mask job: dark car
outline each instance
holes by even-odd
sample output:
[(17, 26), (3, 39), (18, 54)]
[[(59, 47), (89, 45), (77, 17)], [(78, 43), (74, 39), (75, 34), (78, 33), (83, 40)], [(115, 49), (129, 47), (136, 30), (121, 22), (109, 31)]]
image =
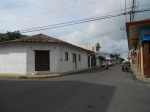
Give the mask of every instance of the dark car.
[(124, 66), (130, 66), (130, 62), (129, 61), (125, 61), (124, 64)]

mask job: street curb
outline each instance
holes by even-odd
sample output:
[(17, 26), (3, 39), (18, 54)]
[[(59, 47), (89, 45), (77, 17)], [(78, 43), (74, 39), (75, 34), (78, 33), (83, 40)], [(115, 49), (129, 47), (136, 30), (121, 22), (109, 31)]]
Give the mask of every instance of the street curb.
[(140, 74), (139, 76), (138, 73), (135, 71), (137, 70), (135, 70), (131, 67), (132, 72), (136, 75), (137, 80), (141, 81), (145, 83), (150, 83), (150, 78), (147, 78)]
[(48, 78), (53, 77), (64, 76), (61, 74), (52, 74), (50, 75), (0, 75), (0, 78), (9, 78), (22, 79), (20, 78), (25, 79), (33, 79), (44, 78)]
[(54, 74), (50, 75), (36, 75), (30, 76), (32, 75), (28, 76), (19, 76), (19, 78), (30, 79), (35, 79), (42, 78), (46, 78), (55, 77), (62, 76), (62, 74)]
[(10, 78), (23, 79), (36, 79), (45, 78), (58, 77), (72, 74), (79, 73), (92, 70), (94, 69), (101, 68), (99, 67), (95, 67), (93, 68), (87, 69), (75, 71), (63, 73), (61, 74), (52, 74), (48, 75), (47, 73), (47, 75), (43, 74), (44, 75), (15, 75), (15, 74), (13, 75), (9, 74), (11, 75), (7, 74), (0, 74), (0, 78)]
[(0, 74), (0, 78), (19, 78), (19, 75), (12, 75), (4, 74)]

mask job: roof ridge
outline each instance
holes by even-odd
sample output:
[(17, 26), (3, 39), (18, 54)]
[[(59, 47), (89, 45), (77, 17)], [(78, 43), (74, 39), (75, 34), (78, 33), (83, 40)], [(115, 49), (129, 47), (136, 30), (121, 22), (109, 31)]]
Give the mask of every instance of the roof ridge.
[(38, 34), (32, 35), (25, 38), (19, 40), (26, 40), (32, 38), (36, 38), (38, 37), (36, 36), (40, 36), (38, 38), (41, 38), (50, 39), (57, 40), (57, 41), (66, 43), (68, 43), (64, 41), (50, 36), (40, 33)]

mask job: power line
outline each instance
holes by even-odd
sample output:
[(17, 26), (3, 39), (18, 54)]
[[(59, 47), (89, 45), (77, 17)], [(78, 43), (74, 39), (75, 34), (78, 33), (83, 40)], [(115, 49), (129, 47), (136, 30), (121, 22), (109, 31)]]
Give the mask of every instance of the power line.
[[(19, 31), (22, 33), (26, 33), (29, 32), (38, 31), (50, 29), (62, 27), (67, 26), (78, 24), (89, 22), (94, 21), (100, 20), (104, 19), (111, 18), (124, 15), (131, 14), (132, 14), (132, 11), (127, 11), (129, 12), (122, 13), (115, 15), (110, 15), (99, 17), (92, 18), (88, 19), (81, 20), (68, 22), (64, 23), (61, 23), (52, 25), (48, 25), (47, 28), (42, 28), (42, 27), (39, 29), (35, 29), (37, 28), (27, 30), (23, 30)], [(144, 9), (135, 11), (135, 13), (146, 12), (146, 11), (150, 11), (150, 8), (146, 9)]]
[(20, 20), (21, 20), (33, 17), (43, 15), (50, 13), (52, 13), (64, 10), (68, 9), (73, 8), (79, 7), (91, 4), (104, 1), (105, 0), (100, 0), (102, 1), (99, 0), (98, 1), (92, 2), (90, 2), (82, 4), (76, 6), (66, 7), (68, 8), (59, 9), (51, 11), (41, 13), (29, 16), (25, 17), (12, 20), (4, 22), (7, 23), (15, 21)]
[[(125, 13), (126, 11), (126, 0), (125, 1)], [(125, 14), (126, 21), (127, 23), (127, 16)]]
[(109, 18), (120, 16), (121, 15), (110, 15), (103, 17), (99, 17), (85, 20), (79, 21), (81, 20), (73, 22), (68, 22), (67, 24), (67, 22), (64, 24), (60, 23), (60, 25), (58, 24), (57, 26), (53, 25), (51, 25), (52, 27), (45, 28), (37, 29), (31, 30), (33, 29), (25, 31), (20, 31), (21, 33), (25, 33), (29, 32), (38, 31), (50, 29), (62, 27), (67, 26), (78, 24), (89, 22), (94, 21), (100, 20), (104, 19)]
[[(122, 6), (121, 4), (121, 1), (119, 0), (120, 4), (120, 10)], [(122, 24), (123, 24), (123, 20), (124, 21), (122, 16), (121, 15), (122, 20)], [(122, 14), (122, 11), (121, 12)]]
[[(120, 22), (119, 17), (117, 17), (118, 19), (119, 26), (121, 29), (121, 25)], [(114, 0), (115, 5), (116, 9), (117, 11), (118, 9), (117, 8), (116, 1)], [(118, 10), (117, 13), (118, 15)]]
[[(136, 10), (138, 10), (139, 2), (139, 0), (138, 1), (138, 2), (136, 6)], [(135, 20), (136, 18), (137, 13), (135, 16)]]
[(118, 30), (120, 29), (118, 28), (116, 29), (111, 31), (100, 35), (97, 37), (93, 37), (79, 41), (73, 42), (70, 43), (76, 43), (80, 42), (91, 39), (96, 38), (100, 38), (102, 36), (109, 34)]
[[(124, 25), (124, 22), (123, 15), (121, 16), (122, 20), (122, 25)], [(120, 10), (122, 6), (121, 4), (121, 1), (119, 0), (120, 4)], [(121, 12), (122, 14), (122, 11)]]
[(133, 0), (132, 3), (132, 8), (131, 12), (132, 12), (130, 15), (130, 21), (133, 21), (135, 17), (136, 5), (136, 0)]
[(150, 6), (150, 4), (146, 4), (148, 5), (141, 5), (137, 7), (141, 7)]
[[(24, 31), (36, 29), (41, 28), (52, 26), (60, 25), (61, 24), (61, 25), (74, 22), (78, 22), (76, 21), (71, 21), (67, 22), (61, 23), (51, 25), (48, 25), (40, 27), (33, 28), (22, 30), (19, 31)], [(114, 11), (103, 14), (101, 15), (105, 15), (107, 16), (101, 16), (104, 17), (109, 16), (107, 15), (106, 14), (114, 13), (119, 11), (123, 11), (125, 9), (121, 9), (121, 10)], [(81, 20), (77, 20), (80, 21), (82, 21), (92, 19), (95, 17), (96, 18), (100, 16), (93, 16), (91, 17), (85, 18)], [(131, 8), (126, 8), (129, 9)]]
[[(25, 17), (12, 20), (4, 22), (5, 23), (13, 22), (14, 21), (21, 20), (34, 17), (37, 16), (43, 15), (46, 14), (55, 12), (65, 10), (71, 8), (79, 7), (82, 6), (94, 3), (99, 2), (101, 1), (96, 1), (94, 2), (90, 2), (76, 6), (69, 7), (62, 9), (55, 10), (51, 11), (45, 12), (38, 14), (33, 15)], [(18, 2), (17, 2), (13, 4), (8, 5), (8, 6), (3, 6), (6, 7), (10, 6), (11, 5), (17, 4), (21, 2), (24, 2), (22, 1)], [(139, 6), (139, 7), (148, 6), (150, 5), (141, 5), (143, 6)], [(106, 0), (101, 0), (104, 1)], [(128, 7), (127, 9), (129, 9)], [(0, 7), (0, 9), (1, 9), (1, 8)], [(118, 11), (119, 11), (119, 10), (118, 9)], [(121, 11), (121, 10), (120, 9), (120, 11)], [(2, 8), (3, 8), (3, 7), (2, 7)]]

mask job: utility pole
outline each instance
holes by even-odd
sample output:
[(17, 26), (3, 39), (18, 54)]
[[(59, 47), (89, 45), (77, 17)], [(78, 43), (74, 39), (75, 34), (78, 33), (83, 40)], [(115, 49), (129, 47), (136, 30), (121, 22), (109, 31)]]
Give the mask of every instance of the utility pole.
[(132, 7), (130, 17), (130, 21), (134, 21), (135, 14), (136, 6), (136, 0), (134, 0), (132, 1), (132, 5), (131, 9)]

